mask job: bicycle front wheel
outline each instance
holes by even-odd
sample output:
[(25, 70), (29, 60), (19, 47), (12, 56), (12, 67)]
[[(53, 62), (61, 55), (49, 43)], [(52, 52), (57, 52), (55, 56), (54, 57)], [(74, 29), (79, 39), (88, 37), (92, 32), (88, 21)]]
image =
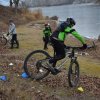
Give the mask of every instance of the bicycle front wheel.
[(79, 65), (76, 59), (75, 61), (72, 60), (70, 64), (68, 74), (68, 78), (69, 86), (72, 87), (76, 87), (78, 83), (79, 79)]
[(36, 80), (40, 80), (47, 76), (48, 75), (50, 71), (45, 67), (48, 67), (44, 65), (45, 62), (47, 58), (50, 58), (50, 55), (46, 52), (42, 50), (38, 50), (31, 52), (26, 58), (24, 62), (24, 66), (22, 67), (24, 67), (24, 71), (28, 74), (29, 77)]
[(7, 44), (7, 39), (3, 37), (0, 37), (0, 45), (3, 46)]

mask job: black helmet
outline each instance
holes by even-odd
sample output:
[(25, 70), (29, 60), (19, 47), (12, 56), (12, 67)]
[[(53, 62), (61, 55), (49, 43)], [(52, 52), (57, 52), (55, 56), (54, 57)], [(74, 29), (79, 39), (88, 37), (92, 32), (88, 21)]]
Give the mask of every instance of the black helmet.
[(44, 27), (45, 26), (50, 26), (50, 24), (49, 23), (45, 23)]
[(73, 18), (67, 18), (67, 23), (68, 21), (69, 25), (74, 26), (76, 23)]

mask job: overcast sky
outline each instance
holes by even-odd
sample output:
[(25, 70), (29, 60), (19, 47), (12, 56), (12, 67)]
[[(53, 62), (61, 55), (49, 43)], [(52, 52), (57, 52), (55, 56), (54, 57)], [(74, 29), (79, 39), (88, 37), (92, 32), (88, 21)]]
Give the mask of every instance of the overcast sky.
[(5, 6), (9, 5), (9, 0), (0, 0), (0, 4), (5, 5)]

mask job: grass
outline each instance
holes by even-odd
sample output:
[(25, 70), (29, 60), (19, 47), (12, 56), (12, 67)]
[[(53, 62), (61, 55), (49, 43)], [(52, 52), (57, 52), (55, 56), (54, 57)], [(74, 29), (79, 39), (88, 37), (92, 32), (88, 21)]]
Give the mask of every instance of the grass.
[[(26, 25), (27, 26), (23, 25), (25, 26), (21, 26), (17, 28), (19, 40), (20, 42), (20, 49), (15, 51), (12, 51), (20, 54), (21, 54), (25, 55), (23, 56), (26, 57), (26, 55), (30, 52), (34, 50), (41, 49), (43, 49), (42, 33), (42, 29), (33, 28), (33, 26), (29, 27)], [(85, 75), (83, 74), (86, 74), (87, 75), (100, 77), (100, 62), (97, 60), (87, 56), (79, 56), (78, 59), (80, 66), (80, 68), (81, 74)], [(53, 53), (53, 49), (50, 45), (49, 47), (50, 48), (46, 51), (50, 53), (51, 56)], [(78, 43), (76, 42), (74, 42), (72, 43), (72, 41), (70, 42), (70, 40), (66, 42), (68, 43), (66, 44), (73, 44), (74, 43), (74, 45)], [(40, 23), (42, 22), (43, 24), (43, 21), (40, 21)], [(39, 21), (38, 22), (39, 24)]]
[(95, 76), (100, 78), (100, 62), (97, 60), (95, 60), (91, 58), (89, 58), (85, 56), (86, 57), (81, 57), (79, 58), (80, 70), (83, 75), (86, 74), (86, 75)]
[[(66, 99), (67, 99), (74, 98), (74, 94), (76, 94), (75, 98), (79, 99), (79, 96), (81, 99), (81, 95), (83, 97), (90, 98), (87, 100), (91, 100), (91, 96), (93, 98), (95, 98), (92, 93), (88, 93), (86, 90), (84, 93), (77, 93), (77, 88), (69, 88), (67, 77), (69, 62), (65, 65), (65, 66), (67, 70), (63, 71), (56, 76), (51, 75), (51, 73), (46, 79), (45, 77), (42, 81), (36, 82), (37, 81), (32, 81), (29, 79), (23, 79), (22, 80), (21, 75), (23, 71), (22, 67), (22, 63), (16, 64), (12, 67), (2, 67), (0, 68), (4, 70), (3, 71), (1, 70), (2, 73), (1, 74), (5, 72), (9, 80), (6, 82), (0, 82), (0, 88), (1, 86), (0, 92), (7, 95), (8, 100), (16, 100), (14, 99), (23, 100), (46, 100), (51, 97), (53, 97), (48, 100), (53, 100), (52, 98), (56, 97), (56, 96), (59, 97)], [(15, 49), (9, 50), (12, 52), (7, 52), (5, 53), (16, 55), (18, 56), (17, 60), (21, 60), (18, 58), (22, 57), (24, 59), (31, 51), (39, 49), (43, 49), (42, 33), (42, 29), (32, 26), (29, 26), (29, 24), (25, 25), (22, 25), (18, 27), (17, 26), (18, 39), (20, 43), (20, 47), (19, 49)], [(80, 66), (81, 75), (86, 75), (100, 77), (100, 63), (98, 60), (90, 58), (91, 57), (85, 56), (79, 56), (78, 59)], [(53, 49), (50, 45), (49, 47), (50, 48), (46, 51), (49, 52), (51, 56), (53, 53)], [(13, 63), (13, 60), (15, 63), (16, 58), (12, 59), (9, 59), (7, 60)], [(8, 57), (5, 57), (1, 60), (4, 60), (5, 63)], [(45, 23), (45, 21), (40, 21), (40, 23)], [(68, 44), (70, 44), (70, 41), (67, 41)], [(85, 95), (86, 93), (87, 95), (87, 96)], [(35, 22), (30, 22), (33, 23)], [(82, 87), (84, 86), (83, 84)], [(42, 99), (45, 98), (47, 99)], [(75, 99), (71, 99), (73, 100)], [(85, 98), (84, 100), (86, 100)], [(39, 24), (39, 21), (38, 22)], [(75, 43), (74, 44), (75, 46)], [(9, 65), (9, 62), (8, 63)], [(88, 85), (88, 82), (87, 83)]]
[(44, 17), (41, 10), (37, 10), (33, 12), (31, 12), (27, 9), (21, 9), (23, 8), (18, 9), (17, 14), (15, 14), (15, 9), (14, 8), (2, 6), (0, 4), (0, 16), (1, 20), (0, 18), (1, 22), (5, 23), (3, 24), (8, 24), (9, 19), (13, 19), (16, 24), (17, 25), (24, 24), (29, 22), (38, 20), (43, 19), (44, 19)]
[[(39, 29), (38, 28), (33, 26), (29, 26), (29, 24), (25, 25), (22, 25), (18, 27), (17, 28), (18, 38), (20, 45), (20, 49), (15, 49), (11, 50), (11, 53), (14, 54), (19, 55), (25, 59), (25, 58), (28, 54), (34, 50), (41, 49), (43, 49), (42, 33), (42, 29), (43, 28)], [(83, 74), (86, 74), (87, 75), (100, 77), (100, 62), (97, 60), (87, 56), (79, 56), (78, 59), (80, 66), (80, 68), (81, 74), (85, 75)], [(77, 43), (78, 42), (73, 39), (73, 41), (72, 40), (70, 41), (69, 36), (67, 41), (66, 41), (68, 45), (71, 43), (71, 44), (76, 45)], [(46, 51), (50, 53), (50, 55), (53, 55), (53, 49), (50, 45), (49, 47), (50, 48)], [(45, 20), (40, 21), (42, 20), (38, 21), (37, 23), (39, 23), (43, 25), (44, 22), (45, 24)], [(67, 64), (66, 65), (67, 71), (68, 69), (69, 63)], [(73, 42), (74, 40), (76, 42)], [(35, 22), (30, 22), (33, 23)]]

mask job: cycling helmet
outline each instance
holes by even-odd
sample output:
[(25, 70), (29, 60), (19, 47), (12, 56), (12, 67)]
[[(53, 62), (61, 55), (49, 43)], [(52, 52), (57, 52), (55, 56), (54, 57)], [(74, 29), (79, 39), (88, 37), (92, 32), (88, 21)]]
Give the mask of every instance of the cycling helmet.
[(69, 25), (74, 26), (76, 23), (73, 18), (67, 18), (67, 21)]
[(45, 26), (50, 26), (50, 24), (49, 23), (45, 23), (44, 27)]
[(50, 26), (50, 23), (48, 23), (48, 26)]

